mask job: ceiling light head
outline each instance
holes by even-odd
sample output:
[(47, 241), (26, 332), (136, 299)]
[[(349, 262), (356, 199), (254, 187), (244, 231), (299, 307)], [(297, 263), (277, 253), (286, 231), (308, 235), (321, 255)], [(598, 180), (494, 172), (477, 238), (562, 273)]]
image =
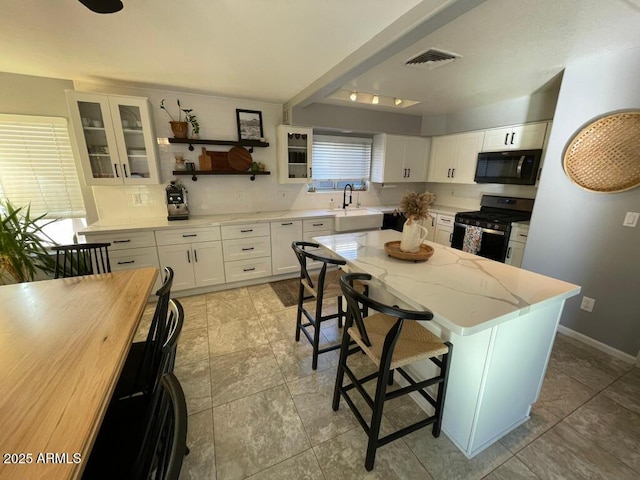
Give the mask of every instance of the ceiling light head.
[(400, 106), (402, 104), (403, 100), (399, 98), (395, 98), (394, 101), (395, 106)]
[(377, 105), (379, 102), (379, 96), (377, 95), (373, 95), (371, 103), (374, 105)]
[(356, 101), (358, 96), (357, 91), (356, 93), (355, 91), (351, 93), (349, 97), (351, 101)]

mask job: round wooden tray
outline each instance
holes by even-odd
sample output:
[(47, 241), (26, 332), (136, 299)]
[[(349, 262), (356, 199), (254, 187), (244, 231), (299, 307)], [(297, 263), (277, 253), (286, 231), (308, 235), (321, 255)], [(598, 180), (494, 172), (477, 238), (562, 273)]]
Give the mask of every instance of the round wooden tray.
[(421, 261), (426, 261), (433, 255), (434, 249), (430, 246), (423, 244), (420, 245), (420, 249), (417, 253), (404, 252), (400, 250), (400, 241), (391, 241), (385, 243), (384, 246), (385, 251), (388, 255), (402, 260)]
[(233, 146), (229, 151), (227, 156), (229, 164), (233, 170), (240, 171), (247, 171), (251, 167), (252, 163), (252, 156), (245, 148), (241, 147)]

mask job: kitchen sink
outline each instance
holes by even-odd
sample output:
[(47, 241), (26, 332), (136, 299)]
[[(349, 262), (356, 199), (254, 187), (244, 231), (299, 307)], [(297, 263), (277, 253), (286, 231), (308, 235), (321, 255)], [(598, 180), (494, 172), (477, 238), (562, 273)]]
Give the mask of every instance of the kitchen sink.
[(363, 208), (358, 208), (356, 209), (341, 209), (336, 211), (334, 219), (334, 230), (337, 232), (348, 232), (361, 230), (378, 229), (382, 226), (383, 214), (380, 212)]

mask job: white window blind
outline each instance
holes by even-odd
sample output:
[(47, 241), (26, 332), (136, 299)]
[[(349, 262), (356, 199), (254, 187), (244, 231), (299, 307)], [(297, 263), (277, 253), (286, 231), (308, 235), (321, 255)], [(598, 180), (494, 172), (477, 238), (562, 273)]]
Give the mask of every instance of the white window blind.
[(313, 140), (313, 148), (312, 179), (317, 180), (359, 180), (368, 179), (370, 169), (372, 140), (367, 138), (314, 135)]
[(47, 214), (47, 218), (63, 218), (82, 217), (86, 215), (71, 147), (66, 118), (0, 114), (0, 195), (10, 201), (16, 207), (27, 206), (30, 202), (32, 215)]

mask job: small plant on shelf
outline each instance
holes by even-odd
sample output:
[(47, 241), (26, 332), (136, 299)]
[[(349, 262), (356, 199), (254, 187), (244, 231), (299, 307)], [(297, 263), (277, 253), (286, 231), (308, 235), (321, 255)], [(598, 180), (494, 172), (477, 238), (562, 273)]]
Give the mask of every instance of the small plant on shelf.
[(403, 196), (400, 203), (400, 211), (404, 213), (407, 218), (409, 223), (416, 220), (427, 217), (429, 213), (429, 208), (435, 203), (436, 195), (429, 192), (420, 193), (420, 194), (410, 191)]
[(191, 124), (192, 129), (192, 133), (191, 138), (197, 139), (199, 136), (200, 127), (196, 116), (191, 113), (193, 109), (184, 109), (182, 110), (185, 114), (186, 121)]
[[(199, 131), (200, 127), (195, 115), (192, 114), (192, 109), (183, 109), (178, 98), (176, 101), (178, 108), (178, 120), (171, 114), (165, 103), (165, 99), (161, 100), (160, 107), (167, 115), (170, 119), (170, 124), (175, 138), (187, 138), (188, 130), (188, 125), (191, 124), (192, 128), (192, 134), (195, 138), (199, 136)], [(185, 120), (182, 116), (183, 112), (185, 115)]]

